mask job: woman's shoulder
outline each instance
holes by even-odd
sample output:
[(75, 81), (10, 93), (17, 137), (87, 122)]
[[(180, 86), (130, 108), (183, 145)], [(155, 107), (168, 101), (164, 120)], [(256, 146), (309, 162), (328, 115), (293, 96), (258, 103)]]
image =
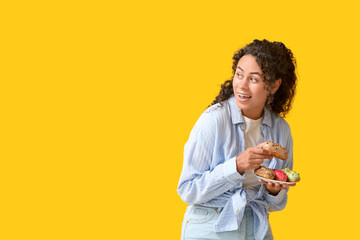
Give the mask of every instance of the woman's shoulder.
[(279, 129), (283, 131), (290, 131), (290, 126), (289, 124), (283, 117), (276, 113), (271, 112), (272, 125), (277, 129)]
[(202, 113), (203, 114), (200, 116), (213, 121), (220, 121), (226, 119), (230, 116), (229, 105), (228, 100), (210, 106)]
[(218, 103), (208, 107), (200, 116), (196, 123), (197, 128), (198, 127), (205, 128), (213, 128), (220, 125), (223, 125), (229, 122), (230, 117), (230, 113), (228, 103), (228, 101), (223, 101), (225, 102)]

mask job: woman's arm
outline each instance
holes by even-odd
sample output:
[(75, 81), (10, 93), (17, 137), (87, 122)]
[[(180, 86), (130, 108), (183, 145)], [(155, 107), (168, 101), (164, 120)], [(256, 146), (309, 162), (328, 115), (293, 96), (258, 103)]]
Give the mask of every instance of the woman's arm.
[(187, 143), (185, 144), (183, 168), (179, 182), (177, 191), (183, 201), (189, 204), (197, 204), (204, 203), (221, 195), (241, 182), (244, 177), (238, 173), (236, 169), (236, 157), (226, 160), (212, 169), (210, 169), (211, 164), (214, 157), (221, 157), (219, 156), (213, 156), (213, 151), (215, 139), (213, 139), (201, 129), (194, 128)]

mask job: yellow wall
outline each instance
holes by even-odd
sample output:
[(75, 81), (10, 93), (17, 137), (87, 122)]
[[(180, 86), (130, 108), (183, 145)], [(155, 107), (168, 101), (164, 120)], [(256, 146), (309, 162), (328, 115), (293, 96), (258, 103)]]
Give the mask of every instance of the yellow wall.
[(294, 169), (301, 173), (302, 180), (289, 194), (288, 205), (284, 211), (270, 214), (275, 239), (352, 239), (357, 232), (358, 201), (356, 195), (358, 188), (357, 170), (360, 166), (357, 142), (359, 134), (358, 114), (359, 92), (358, 57), (360, 53), (358, 29), (359, 21), (359, 8), (354, 1), (345, 0), (340, 2), (324, 1), (252, 1), (181, 1), (142, 1), (122, 3), (115, 1), (19, 1), (1, 5), (1, 117), (1, 184), (0, 239), (180, 239), (181, 223), (186, 206), (175, 192), (182, 167), (182, 152), (190, 131), (198, 117), (218, 93), (220, 84), (231, 77), (232, 54), (254, 38), (282, 41), (293, 51), (298, 63), (299, 82), (293, 109), (287, 118), (292, 130), (294, 141)]

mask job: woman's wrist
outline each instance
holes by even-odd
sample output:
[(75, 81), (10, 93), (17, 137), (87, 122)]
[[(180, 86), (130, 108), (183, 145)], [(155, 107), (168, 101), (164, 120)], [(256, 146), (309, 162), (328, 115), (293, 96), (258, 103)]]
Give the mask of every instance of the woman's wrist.
[(237, 156), (236, 161), (236, 169), (239, 174), (243, 174), (245, 172), (245, 168), (244, 170), (240, 165), (240, 162)]
[(266, 191), (271, 195), (273, 196), (277, 196), (278, 194), (281, 190), (281, 189), (277, 191), (270, 190), (265, 187)]

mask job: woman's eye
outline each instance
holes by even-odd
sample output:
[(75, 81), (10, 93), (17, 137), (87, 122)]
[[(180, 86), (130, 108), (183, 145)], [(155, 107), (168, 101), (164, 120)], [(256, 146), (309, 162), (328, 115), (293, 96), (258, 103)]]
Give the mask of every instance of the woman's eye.
[(251, 81), (253, 82), (257, 82), (259, 81), (255, 78), (251, 78)]
[(242, 76), (242, 74), (241, 73), (237, 73), (238, 78), (241, 78)]

